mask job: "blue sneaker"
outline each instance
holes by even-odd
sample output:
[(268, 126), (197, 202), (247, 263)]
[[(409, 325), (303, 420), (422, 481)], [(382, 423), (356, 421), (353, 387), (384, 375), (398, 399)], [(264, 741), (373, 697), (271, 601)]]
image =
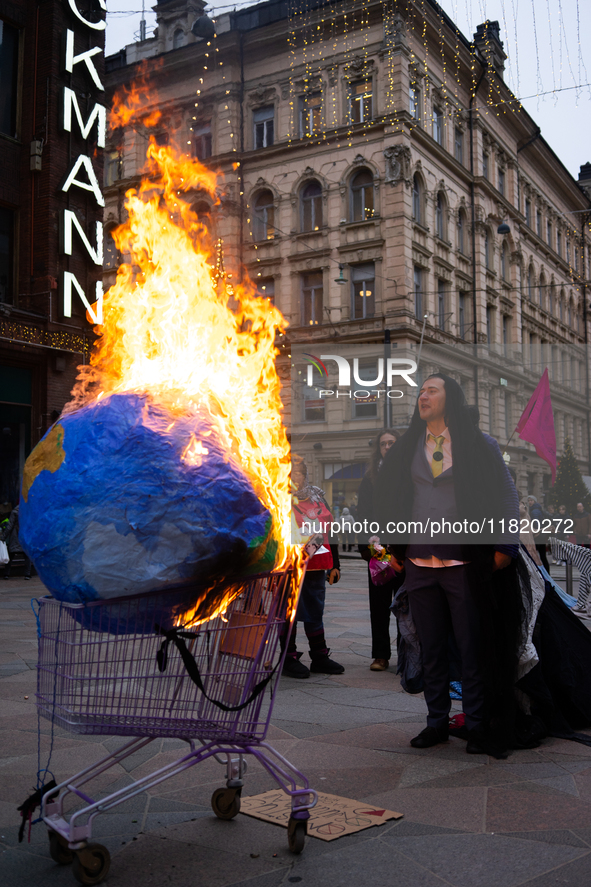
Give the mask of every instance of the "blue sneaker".
[(449, 684), (450, 690), (450, 698), (454, 700), (462, 700), (462, 686), (461, 682), (453, 681)]

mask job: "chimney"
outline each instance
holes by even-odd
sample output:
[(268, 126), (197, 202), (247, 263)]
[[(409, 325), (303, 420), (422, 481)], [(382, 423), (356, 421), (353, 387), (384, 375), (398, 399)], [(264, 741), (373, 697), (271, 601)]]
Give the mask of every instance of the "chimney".
[(580, 166), (580, 170), (578, 180), (579, 186), (591, 201), (591, 163), (587, 163)]
[(507, 56), (504, 52), (503, 48), (503, 44), (500, 38), (500, 27), (498, 21), (491, 21), (487, 21), (478, 25), (476, 33), (474, 35), (474, 43), (489, 64), (502, 78), (504, 73), (505, 63)]

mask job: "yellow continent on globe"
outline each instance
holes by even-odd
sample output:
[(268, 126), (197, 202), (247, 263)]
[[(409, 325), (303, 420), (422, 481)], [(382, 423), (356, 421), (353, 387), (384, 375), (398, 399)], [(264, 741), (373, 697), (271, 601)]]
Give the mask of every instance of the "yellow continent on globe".
[(33, 450), (26, 461), (24, 468), (22, 486), (22, 494), (24, 501), (28, 502), (28, 493), (36, 478), (44, 470), (48, 470), (53, 473), (58, 470), (64, 460), (66, 455), (63, 448), (64, 434), (63, 426), (56, 424), (47, 435)]

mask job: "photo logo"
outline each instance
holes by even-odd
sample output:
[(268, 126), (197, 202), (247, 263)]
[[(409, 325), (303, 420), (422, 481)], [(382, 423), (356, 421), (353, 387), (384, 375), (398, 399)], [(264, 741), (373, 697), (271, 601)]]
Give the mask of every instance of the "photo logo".
[(313, 371), (315, 367), (322, 378), (328, 379), (328, 371), (325, 365), (320, 358), (308, 353), (302, 353), (308, 363), (307, 372), (307, 384), (309, 388), (313, 387)]

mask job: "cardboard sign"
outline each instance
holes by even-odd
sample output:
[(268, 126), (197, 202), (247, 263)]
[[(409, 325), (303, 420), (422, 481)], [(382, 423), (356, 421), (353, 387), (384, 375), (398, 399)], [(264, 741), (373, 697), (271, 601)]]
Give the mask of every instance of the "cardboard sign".
[[(370, 804), (319, 792), (317, 805), (310, 811), (310, 818), (308, 822), (308, 835), (325, 841), (329, 841), (393, 820), (402, 818), (403, 814), (383, 809), (377, 809)], [(291, 807), (291, 799), (281, 790), (273, 790), (256, 796), (241, 798), (241, 813), (287, 828)]]

